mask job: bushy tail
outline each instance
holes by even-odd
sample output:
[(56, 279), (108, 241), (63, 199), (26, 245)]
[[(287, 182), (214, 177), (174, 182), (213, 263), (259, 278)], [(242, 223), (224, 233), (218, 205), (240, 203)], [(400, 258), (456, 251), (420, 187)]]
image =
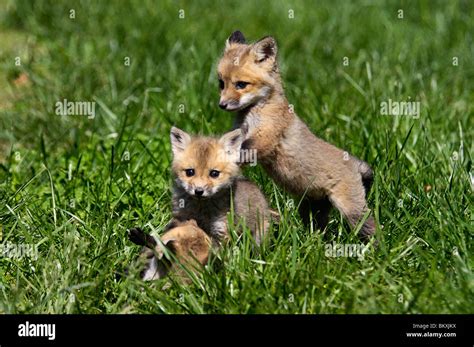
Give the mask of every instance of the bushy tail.
[(362, 179), (362, 182), (364, 186), (366, 196), (367, 196), (370, 190), (373, 183), (374, 173), (370, 166), (365, 162), (361, 160), (357, 159), (358, 163), (358, 170), (361, 175)]

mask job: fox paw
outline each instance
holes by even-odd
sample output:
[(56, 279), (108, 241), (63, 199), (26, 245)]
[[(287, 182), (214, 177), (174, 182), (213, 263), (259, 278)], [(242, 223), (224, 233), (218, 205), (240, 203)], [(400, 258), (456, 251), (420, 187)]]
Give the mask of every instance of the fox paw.
[(143, 246), (145, 246), (146, 242), (146, 235), (141, 228), (133, 228), (129, 230), (128, 231), (128, 239), (135, 244)]
[(138, 245), (147, 247), (152, 248), (156, 246), (156, 240), (150, 235), (145, 233), (142, 229), (138, 228), (133, 228), (129, 230), (128, 231), (128, 237), (131, 242)]

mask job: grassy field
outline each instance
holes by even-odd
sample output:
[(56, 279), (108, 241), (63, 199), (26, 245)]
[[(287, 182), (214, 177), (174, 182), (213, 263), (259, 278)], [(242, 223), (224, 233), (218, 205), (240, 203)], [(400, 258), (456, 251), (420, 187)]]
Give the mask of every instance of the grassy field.
[[(249, 1), (224, 3), (209, 1), (70, 1), (0, 1), (0, 214), (2, 255), (0, 259), (0, 312), (11, 313), (474, 313), (473, 184), (472, 151), (474, 116), (474, 5), (468, 1), (329, 1), (317, 2)], [(364, 259), (326, 256), (325, 243), (351, 244), (359, 241), (336, 210), (332, 212), (326, 239), (303, 226), (295, 207), (299, 203), (275, 185), (260, 167), (245, 169), (245, 174), (258, 183), (283, 218), (272, 239), (258, 254), (252, 252), (246, 235), (223, 248), (189, 286), (172, 280), (144, 283), (138, 279), (138, 269), (132, 268), (129, 276), (116, 277), (136, 259), (139, 249), (127, 240), (127, 228), (147, 225), (145, 231), (159, 233), (170, 219), (171, 184), (169, 131), (172, 124), (193, 133), (220, 134), (230, 129), (233, 116), (219, 109), (216, 65), (227, 37), (238, 28), (252, 41), (271, 34), (279, 43), (279, 60), (289, 102), (317, 135), (369, 162), (377, 175), (368, 201), (377, 221), (380, 248), (366, 253)], [(63, 100), (96, 102), (95, 117), (55, 114), (55, 103)], [(381, 102), (420, 101), (420, 116), (382, 115)], [(17, 256), (21, 248), (31, 256)]]

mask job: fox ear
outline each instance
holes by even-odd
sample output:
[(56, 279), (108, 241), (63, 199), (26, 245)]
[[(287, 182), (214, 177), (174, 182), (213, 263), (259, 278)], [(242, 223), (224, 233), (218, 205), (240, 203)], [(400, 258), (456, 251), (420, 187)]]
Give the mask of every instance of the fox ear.
[(220, 138), (219, 142), (223, 144), (226, 152), (228, 153), (232, 153), (240, 150), (243, 141), (243, 137), (242, 130), (239, 128), (225, 134)]
[(184, 151), (184, 150), (190, 142), (191, 140), (191, 136), (187, 133), (182, 130), (175, 127), (171, 128), (170, 136), (172, 148), (173, 155), (175, 155)]
[(176, 241), (178, 241), (174, 238), (169, 238), (171, 239), (167, 239), (161, 242), (163, 242), (163, 245), (167, 246), (172, 243)]
[(161, 260), (165, 254), (166, 251), (171, 251), (169, 252), (175, 253), (176, 249), (174, 243), (178, 240), (175, 238), (168, 238), (164, 239), (158, 238), (159, 240), (156, 247), (155, 248), (155, 252), (157, 253), (157, 257), (160, 261)]
[(243, 33), (237, 30), (238, 31), (234, 31), (227, 40), (226, 43), (226, 48), (228, 48), (232, 43), (245, 44), (246, 41), (244, 36)]
[(276, 57), (277, 53), (277, 45), (275, 40), (272, 36), (267, 36), (256, 42), (252, 47), (252, 52), (255, 54), (255, 62), (260, 63), (269, 59), (274, 61)]

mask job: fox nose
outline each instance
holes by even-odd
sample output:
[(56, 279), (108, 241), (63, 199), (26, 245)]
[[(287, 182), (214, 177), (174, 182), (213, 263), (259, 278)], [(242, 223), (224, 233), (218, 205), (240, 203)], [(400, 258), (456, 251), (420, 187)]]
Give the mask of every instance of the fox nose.
[(223, 102), (220, 102), (219, 105), (220, 108), (225, 110), (227, 107), (227, 103)]
[(205, 191), (201, 188), (196, 188), (195, 191), (195, 195), (198, 196), (202, 196), (204, 192)]

